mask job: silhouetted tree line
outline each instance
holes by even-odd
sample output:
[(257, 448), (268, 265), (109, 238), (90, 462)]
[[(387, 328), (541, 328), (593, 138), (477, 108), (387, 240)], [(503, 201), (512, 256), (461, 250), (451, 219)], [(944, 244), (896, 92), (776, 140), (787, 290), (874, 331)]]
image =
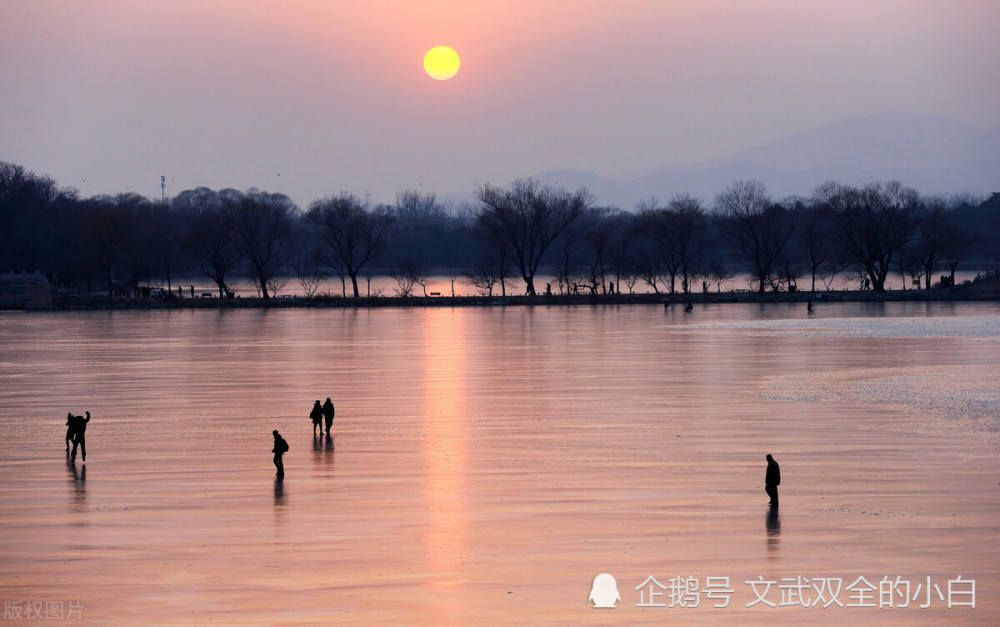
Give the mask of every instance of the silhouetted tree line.
[(341, 296), (371, 296), (371, 277), (385, 274), (396, 279), (399, 295), (410, 295), (433, 274), (451, 274), (489, 294), (507, 294), (508, 288), (535, 295), (538, 272), (554, 277), (558, 293), (631, 293), (639, 286), (662, 294), (718, 289), (738, 273), (750, 276), (748, 288), (761, 291), (824, 289), (835, 274), (853, 272), (861, 285), (882, 292), (891, 273), (929, 289), (937, 272), (953, 277), (959, 263), (990, 265), (1000, 261), (1000, 193), (986, 200), (969, 195), (948, 197), (924, 196), (894, 181), (854, 187), (831, 182), (820, 186), (811, 197), (773, 200), (759, 181), (736, 181), (717, 195), (711, 206), (689, 195), (678, 195), (663, 204), (656, 198), (643, 199), (632, 211), (596, 206), (586, 189), (572, 192), (521, 179), (505, 189), (487, 184), (478, 190), (475, 202), (454, 206), (439, 202), (434, 195), (404, 190), (393, 205), (367, 206), (358, 196), (345, 192), (315, 201), (304, 211), (283, 194), (254, 190), (192, 188), (163, 203), (132, 193), (81, 198), (77, 191), (11, 163), (0, 162), (0, 271), (43, 272), (56, 286), (134, 295), (142, 286), (162, 286), (171, 294), (178, 278), (206, 277), (214, 283), (220, 298), (232, 294), (235, 281), (251, 281), (263, 299), (271, 298), (293, 280), (311, 297), (326, 278), (340, 279)]

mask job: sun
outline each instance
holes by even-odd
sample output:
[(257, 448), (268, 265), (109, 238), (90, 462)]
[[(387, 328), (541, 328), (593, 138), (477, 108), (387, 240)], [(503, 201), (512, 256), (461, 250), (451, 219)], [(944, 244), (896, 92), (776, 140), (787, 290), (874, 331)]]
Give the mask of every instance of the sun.
[(424, 58), (424, 67), (428, 75), (437, 80), (448, 80), (457, 74), (460, 66), (460, 60), (458, 55), (455, 50), (447, 46), (436, 46), (428, 51)]

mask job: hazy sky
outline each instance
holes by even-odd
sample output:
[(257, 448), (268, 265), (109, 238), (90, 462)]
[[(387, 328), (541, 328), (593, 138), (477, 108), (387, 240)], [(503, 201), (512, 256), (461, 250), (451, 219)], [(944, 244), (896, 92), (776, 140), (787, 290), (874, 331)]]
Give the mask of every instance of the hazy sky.
[[(266, 189), (287, 194), (302, 206), (343, 189), (387, 203), (403, 188), (452, 194), (552, 169), (590, 170), (608, 178), (625, 177), (661, 166), (711, 160), (809, 128), (889, 109), (949, 117), (985, 128), (1000, 127), (1000, 3), (996, 0), (363, 0), (0, 0), (0, 160), (12, 161), (89, 195), (130, 191), (158, 198), (161, 174), (167, 177), (167, 195), (198, 186)], [(461, 55), (461, 71), (450, 81), (434, 81), (422, 70), (423, 53), (439, 43), (452, 46)]]

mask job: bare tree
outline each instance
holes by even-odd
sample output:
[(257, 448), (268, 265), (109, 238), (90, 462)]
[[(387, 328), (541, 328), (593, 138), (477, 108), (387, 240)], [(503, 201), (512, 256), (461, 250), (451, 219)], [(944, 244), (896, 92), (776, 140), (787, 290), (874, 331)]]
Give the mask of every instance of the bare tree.
[(223, 207), (226, 203), (237, 203), (242, 197), (242, 193), (236, 190), (229, 189), (216, 192), (206, 187), (183, 191), (171, 201), (175, 212), (182, 216), (187, 229), (181, 239), (183, 248), (201, 273), (214, 281), (217, 287), (220, 298), (232, 293), (232, 289), (226, 279), (239, 263), (240, 255), (235, 243), (234, 232), (230, 229)]
[(698, 200), (688, 195), (677, 195), (663, 208), (651, 206), (654, 198), (641, 205), (645, 207), (640, 216), (644, 233), (654, 244), (669, 277), (669, 292), (676, 293), (676, 278), (681, 277), (681, 290), (686, 293), (690, 292), (692, 282), (699, 268), (707, 241), (703, 208)]
[(628, 265), (619, 266), (618, 279), (618, 289), (620, 294), (620, 286), (623, 282), (626, 286), (630, 295), (634, 293), (634, 289), (641, 277), (639, 275), (633, 267)]
[(567, 226), (557, 239), (557, 248), (560, 258), (559, 263), (558, 280), (560, 292), (571, 293), (576, 293), (577, 283), (576, 276), (570, 276), (578, 273), (574, 265), (577, 254), (582, 245), (581, 236), (582, 231), (579, 225), (579, 220)]
[(733, 278), (734, 274), (726, 265), (718, 261), (710, 264), (707, 280), (710, 284), (714, 284), (717, 289), (717, 293), (721, 293), (721, 286), (725, 283)]
[(635, 274), (635, 259), (636, 239), (633, 232), (636, 221), (634, 214), (616, 209), (610, 215), (606, 223), (606, 227), (612, 236), (608, 246), (610, 260), (615, 276), (617, 287), (616, 292), (621, 293), (621, 285), (624, 280), (631, 294), (638, 278)]
[(351, 279), (354, 297), (361, 298), (357, 279), (359, 272), (385, 250), (388, 231), (394, 219), (386, 207), (379, 207), (372, 211), (368, 211), (357, 196), (343, 191), (339, 196), (334, 196), (313, 202), (307, 214), (308, 218), (316, 227), (326, 246), (323, 256), (324, 262), (336, 269), (342, 269)]
[(653, 289), (656, 294), (661, 293), (660, 287), (661, 283), (666, 282), (665, 277), (669, 276), (665, 270), (663, 265), (661, 256), (646, 248), (639, 253), (635, 261), (634, 271), (637, 276)]
[(427, 272), (419, 263), (413, 262), (408, 262), (403, 264), (392, 272), (391, 276), (396, 283), (395, 293), (397, 297), (408, 298), (413, 295), (414, 288), (419, 285), (423, 291), (423, 296), (427, 297), (426, 286), (429, 276)]
[(943, 259), (948, 265), (950, 273), (950, 283), (954, 286), (955, 278), (955, 274), (958, 264), (963, 260), (969, 249), (976, 239), (975, 236), (967, 231), (959, 225), (951, 223), (947, 226), (942, 249), (942, 255)]
[(896, 182), (885, 183), (873, 183), (859, 189), (828, 182), (818, 188), (815, 195), (830, 226), (830, 233), (837, 245), (844, 261), (856, 267), (868, 277), (874, 290), (880, 292), (885, 290), (885, 280), (892, 266), (893, 257), (909, 242), (915, 228), (914, 214), (917, 208), (918, 195), (913, 189), (907, 188)]
[(253, 269), (253, 280), (265, 301), (271, 298), (270, 290), (277, 275), (291, 256), (295, 238), (293, 222), (297, 209), (289, 198), (281, 194), (273, 194), (251, 189), (237, 202), (226, 203), (224, 209), (228, 224), (234, 233), (236, 246)]
[[(668, 277), (668, 291), (673, 294), (676, 290), (676, 278), (679, 271), (679, 262), (673, 238), (671, 221), (666, 208), (656, 206), (656, 196), (639, 201), (636, 206), (640, 209), (639, 220), (642, 226), (641, 231), (644, 237), (648, 239), (654, 253), (658, 258), (658, 263), (648, 265), (664, 268)], [(651, 284), (657, 292), (656, 284)]]
[(833, 250), (825, 228), (826, 224), (820, 212), (815, 208), (808, 208), (802, 207), (797, 210), (800, 225), (798, 241), (800, 251), (811, 278), (810, 291), (816, 291), (816, 281), (818, 277), (826, 285), (829, 278), (840, 270), (834, 262)]
[(107, 286), (108, 295), (112, 297), (116, 293), (115, 280), (119, 265), (124, 254), (124, 247), (128, 238), (128, 227), (123, 213), (110, 197), (96, 197), (88, 200), (88, 216), (87, 227), (84, 236), (88, 243), (89, 252), (94, 255)]
[(620, 234), (615, 227), (620, 224), (616, 219), (617, 210), (604, 207), (590, 209), (584, 212), (582, 219), (582, 240), (585, 245), (587, 252), (585, 259), (585, 264), (589, 281), (593, 292), (600, 290), (604, 294), (608, 293), (608, 287), (606, 262), (611, 262), (612, 251)]
[(667, 210), (672, 226), (671, 231), (679, 267), (684, 293), (690, 293), (692, 282), (700, 271), (703, 263), (703, 257), (707, 244), (704, 210), (700, 201), (688, 195), (678, 195), (668, 203)]
[[(277, 297), (280, 290), (284, 289), (288, 282), (288, 280), (286, 276), (282, 274), (275, 274), (270, 277), (267, 282), (267, 288), (272, 297)], [(257, 281), (255, 281), (255, 286), (257, 286)]]
[(918, 223), (918, 236), (915, 242), (915, 248), (906, 265), (911, 266), (918, 263), (925, 281), (925, 289), (930, 289), (934, 268), (941, 260), (949, 226), (945, 208), (945, 200), (940, 197), (932, 197), (924, 200), (924, 211)]
[(478, 215), (479, 220), (499, 239), (510, 245), (514, 261), (520, 271), (529, 295), (536, 295), (534, 279), (544, 254), (555, 239), (575, 220), (592, 201), (591, 195), (583, 189), (573, 193), (541, 186), (534, 180), (518, 180), (508, 192), (487, 184), (478, 191), (477, 196), (481, 205)]
[(501, 279), (495, 266), (481, 266), (472, 269), (467, 272), (465, 279), (468, 284), (480, 291), (482, 295), (493, 296), (493, 290), (500, 284)]
[(113, 196), (99, 196), (87, 200), (88, 221), (85, 237), (107, 283), (109, 295), (119, 291), (115, 287), (116, 282), (121, 290), (135, 292), (143, 281), (149, 285), (155, 281), (157, 273), (157, 237), (150, 200), (137, 194), (130, 193)]
[[(497, 276), (495, 285), (500, 287), (502, 297), (506, 297), (507, 280), (510, 275), (513, 264), (513, 254), (509, 242), (494, 231), (477, 221), (472, 231), (473, 238), (485, 244), (486, 250), (480, 253), (480, 259), (476, 270), (467, 273), (468, 277), (478, 276), (482, 278), (492, 275)], [(492, 296), (492, 286), (488, 291)]]
[(762, 293), (770, 286), (777, 289), (776, 271), (793, 233), (792, 221), (783, 207), (772, 204), (766, 193), (765, 185), (757, 181), (737, 181), (716, 197), (716, 207), (723, 217), (721, 236), (732, 247), (740, 261), (751, 271), (757, 290)]
[(292, 265), (299, 284), (307, 298), (311, 298), (315, 296), (326, 277), (316, 250), (308, 245), (303, 236), (301, 246), (301, 252), (295, 256)]
[(895, 256), (894, 265), (899, 272), (902, 278), (902, 288), (905, 292), (907, 288), (907, 279), (910, 278), (910, 284), (919, 289), (920, 285), (920, 278), (924, 276), (925, 271), (924, 260), (919, 249), (915, 247), (905, 247)]

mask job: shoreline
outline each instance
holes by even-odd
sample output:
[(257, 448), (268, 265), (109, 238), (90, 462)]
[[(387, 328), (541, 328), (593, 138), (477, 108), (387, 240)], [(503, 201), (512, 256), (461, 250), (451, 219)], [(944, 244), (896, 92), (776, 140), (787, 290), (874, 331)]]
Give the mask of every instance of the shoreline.
[(645, 305), (680, 306), (706, 304), (784, 303), (865, 302), (921, 302), (1000, 301), (1000, 287), (995, 284), (980, 286), (974, 284), (928, 290), (894, 290), (882, 292), (854, 290), (836, 291), (760, 292), (718, 292), (683, 294), (621, 294), (481, 296), (341, 297), (337, 296), (257, 298), (179, 298), (175, 296), (139, 298), (112, 298), (105, 296), (53, 294), (52, 307), (8, 310), (40, 311), (203, 309), (296, 308), (453, 307), (519, 306)]

